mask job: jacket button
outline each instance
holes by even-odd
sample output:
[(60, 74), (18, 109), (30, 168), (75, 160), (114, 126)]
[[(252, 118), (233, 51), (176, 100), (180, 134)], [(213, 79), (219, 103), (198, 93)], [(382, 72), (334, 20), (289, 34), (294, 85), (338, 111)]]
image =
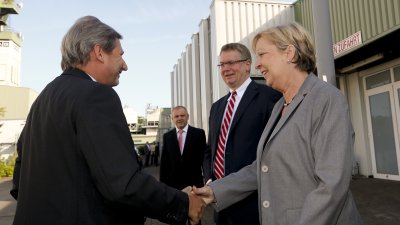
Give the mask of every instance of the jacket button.
[(264, 167), (263, 165), (261, 169), (263, 173), (264, 171), (265, 173), (268, 172), (268, 168), (269, 170), (268, 166), (264, 165)]
[(263, 201), (263, 203), (262, 203), (264, 208), (269, 208), (270, 204), (270, 202), (268, 201)]

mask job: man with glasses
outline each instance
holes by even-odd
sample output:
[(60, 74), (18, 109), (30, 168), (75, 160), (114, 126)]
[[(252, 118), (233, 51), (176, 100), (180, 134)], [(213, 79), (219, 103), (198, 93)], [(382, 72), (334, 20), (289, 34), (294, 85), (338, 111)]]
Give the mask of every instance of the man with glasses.
[[(251, 54), (247, 47), (239, 43), (229, 43), (222, 47), (220, 53), (220, 64), (218, 65), (221, 77), (229, 88), (230, 92), (213, 104), (210, 111), (208, 147), (205, 153), (204, 165), (204, 175), (207, 182), (221, 178), (231, 173), (233, 173), (250, 164), (256, 159), (256, 151), (258, 142), (275, 103), (282, 96), (277, 92), (267, 86), (259, 84), (251, 80), (250, 76), (251, 64)], [(255, 225), (259, 224), (257, 193), (256, 191), (247, 198), (218, 213), (215, 218), (218, 225)]]

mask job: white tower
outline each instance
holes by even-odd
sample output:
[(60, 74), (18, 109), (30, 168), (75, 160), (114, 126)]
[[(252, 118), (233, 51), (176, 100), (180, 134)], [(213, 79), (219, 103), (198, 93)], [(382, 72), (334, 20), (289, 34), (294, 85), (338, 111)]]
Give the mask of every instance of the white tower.
[(22, 41), (21, 34), (14, 31), (9, 27), (7, 22), (9, 14), (18, 14), (23, 4), (17, 4), (11, 0), (7, 1), (0, 1), (0, 85), (19, 87), (20, 85), (20, 75), (21, 53), (21, 45)]

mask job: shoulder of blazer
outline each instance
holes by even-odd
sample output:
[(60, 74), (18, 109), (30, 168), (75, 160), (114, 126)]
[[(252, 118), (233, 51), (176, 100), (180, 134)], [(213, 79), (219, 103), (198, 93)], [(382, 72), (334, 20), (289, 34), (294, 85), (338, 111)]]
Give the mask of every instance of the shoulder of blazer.
[(189, 132), (190, 131), (196, 133), (200, 133), (204, 132), (204, 130), (200, 128), (194, 127), (189, 125), (188, 130), (188, 134)]
[(176, 127), (172, 128), (164, 134), (164, 137), (168, 138), (166, 137), (171, 137), (172, 136), (173, 138), (173, 135), (176, 135), (176, 128), (174, 128)]
[(227, 99), (229, 98), (230, 94), (231, 93), (229, 93), (222, 97), (212, 104), (210, 111), (210, 116), (216, 116), (217, 112), (220, 112), (221, 114), (221, 110), (225, 110), (225, 106), (227, 103)]
[(74, 68), (72, 69), (68, 69), (62, 72), (61, 76), (71, 76), (84, 79), (91, 80), (93, 79), (88, 75), (88, 74), (83, 71), (79, 69)]
[(226, 102), (230, 95), (229, 91), (227, 94), (219, 99), (215, 102), (214, 101), (213, 105), (217, 105), (224, 104), (222, 105), (226, 104), (223, 102)]

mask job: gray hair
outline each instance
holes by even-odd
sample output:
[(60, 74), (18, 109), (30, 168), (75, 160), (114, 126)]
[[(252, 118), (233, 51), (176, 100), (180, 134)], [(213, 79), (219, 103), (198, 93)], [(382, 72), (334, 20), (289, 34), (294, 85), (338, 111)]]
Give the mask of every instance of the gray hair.
[(240, 43), (228, 43), (221, 47), (220, 54), (223, 52), (232, 51), (236, 51), (240, 53), (241, 59), (248, 60), (251, 62), (252, 62), (252, 59), (250, 51), (246, 46)]
[(61, 55), (62, 53), (61, 67), (63, 71), (70, 68), (75, 68), (78, 66), (87, 64), (89, 60), (90, 54), (96, 44), (100, 45), (103, 50), (107, 53), (110, 53), (115, 47), (115, 39), (122, 39), (122, 35), (120, 34), (111, 27), (105, 24), (95, 17), (93, 16), (86, 16), (77, 20), (74, 25), (70, 28), (63, 38), (61, 46)]
[(179, 105), (174, 107), (173, 107), (171, 111), (172, 113), (176, 110), (181, 109), (185, 110), (186, 114), (188, 114), (188, 112), (186, 108), (186, 107)]

